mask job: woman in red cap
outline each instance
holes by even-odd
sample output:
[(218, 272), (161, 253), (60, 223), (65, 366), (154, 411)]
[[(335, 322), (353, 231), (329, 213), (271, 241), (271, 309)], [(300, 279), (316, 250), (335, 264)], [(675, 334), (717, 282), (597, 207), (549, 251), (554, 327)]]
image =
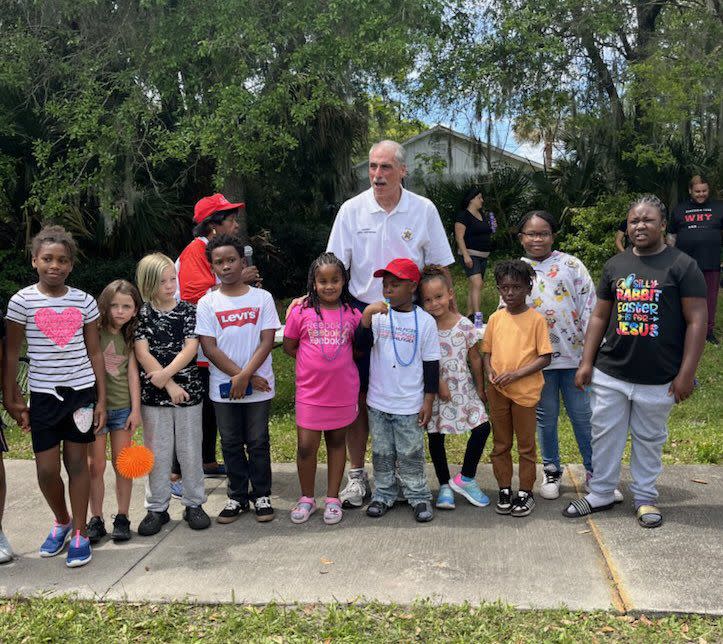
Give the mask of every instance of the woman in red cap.
[[(209, 291), (216, 287), (217, 281), (206, 256), (205, 250), (208, 240), (219, 234), (237, 236), (239, 229), (238, 217), (245, 204), (229, 202), (224, 195), (217, 193), (211, 196), (200, 199), (194, 207), (194, 238), (181, 253), (176, 263), (180, 300), (196, 305), (199, 299)], [(204, 474), (211, 476), (225, 475), (225, 467), (216, 461), (216, 449), (217, 429), (213, 406), (208, 397), (209, 373), (207, 360), (199, 348), (198, 363), (199, 370), (204, 387), (203, 416), (203, 442), (202, 449)], [(256, 283), (261, 281), (256, 267), (247, 267), (242, 274), (245, 283)], [(172, 489), (174, 496), (181, 492), (180, 484), (180, 467), (174, 462), (172, 481)]]

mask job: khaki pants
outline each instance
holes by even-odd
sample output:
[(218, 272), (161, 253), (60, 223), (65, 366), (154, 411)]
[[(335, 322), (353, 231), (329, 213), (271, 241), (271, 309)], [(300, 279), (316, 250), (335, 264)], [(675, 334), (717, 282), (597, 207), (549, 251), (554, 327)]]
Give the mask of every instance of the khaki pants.
[(519, 460), (519, 489), (531, 493), (536, 477), (536, 449), (535, 445), (536, 423), (536, 407), (524, 407), (519, 405), (492, 386), (490, 384), (487, 388), (488, 410), (492, 426), (494, 446), (491, 458), (494, 473), (500, 488), (511, 488), (513, 468), (511, 453), (514, 437), (516, 437)]

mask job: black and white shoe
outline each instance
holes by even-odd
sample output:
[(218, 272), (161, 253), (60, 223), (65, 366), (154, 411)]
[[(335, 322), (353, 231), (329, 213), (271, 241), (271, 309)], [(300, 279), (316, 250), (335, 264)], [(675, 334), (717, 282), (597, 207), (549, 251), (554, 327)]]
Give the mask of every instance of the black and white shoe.
[(559, 498), (560, 493), (560, 484), (562, 476), (562, 472), (557, 469), (554, 464), (550, 463), (543, 467), (544, 478), (540, 488), (540, 496), (545, 499), (551, 500)]
[(241, 514), (249, 511), (249, 504), (244, 505), (235, 499), (229, 498), (226, 503), (223, 509), (219, 514), (216, 521), (220, 524), (228, 524), (233, 522), (238, 519)]
[(499, 514), (507, 515), (511, 513), (512, 505), (512, 493), (510, 488), (501, 488), (499, 491), (499, 499), (495, 507), (495, 511)]
[(256, 499), (254, 503), (256, 519), (259, 522), (268, 522), (273, 520), (274, 516), (274, 512), (269, 496), (263, 496)]
[(535, 507), (535, 502), (533, 494), (523, 491), (519, 491), (517, 496), (513, 502), (510, 514), (516, 517), (523, 517), (529, 515)]

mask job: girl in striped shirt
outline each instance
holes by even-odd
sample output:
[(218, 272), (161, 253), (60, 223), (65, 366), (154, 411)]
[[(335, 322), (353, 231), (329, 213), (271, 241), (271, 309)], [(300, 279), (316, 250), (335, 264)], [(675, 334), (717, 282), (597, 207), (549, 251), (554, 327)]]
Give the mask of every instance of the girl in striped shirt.
[[(38, 274), (38, 282), (17, 292), (10, 300), (6, 317), (7, 351), (3, 377), (5, 407), (24, 431), (30, 431), (40, 488), (54, 516), (54, 523), (47, 538), (40, 548), (40, 557), (51, 557), (61, 553), (71, 536), (66, 565), (73, 567), (83, 566), (91, 560), (91, 545), (84, 534), (90, 486), (88, 466), (88, 444), (95, 440), (95, 430), (106, 425), (106, 395), (103, 358), (100, 350), (97, 305), (93, 297), (82, 291), (65, 285), (72, 268), (78, 248), (71, 236), (60, 226), (47, 226), (32, 241), (32, 264)], [(30, 362), (29, 373), (30, 404), (29, 408), (14, 387), (20, 350), (25, 338)], [(64, 485), (60, 475), (60, 443), (63, 447), (63, 460), (68, 474), (71, 515), (66, 504)]]

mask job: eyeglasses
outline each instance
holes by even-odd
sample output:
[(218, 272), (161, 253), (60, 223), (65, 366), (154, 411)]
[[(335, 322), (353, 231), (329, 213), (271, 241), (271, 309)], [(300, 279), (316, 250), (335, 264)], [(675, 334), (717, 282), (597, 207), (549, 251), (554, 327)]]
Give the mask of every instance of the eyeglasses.
[(532, 233), (524, 232), (519, 232), (520, 236), (523, 236), (529, 239), (536, 239), (543, 240), (548, 239), (552, 237), (552, 233), (548, 231), (542, 232), (530, 232)]

